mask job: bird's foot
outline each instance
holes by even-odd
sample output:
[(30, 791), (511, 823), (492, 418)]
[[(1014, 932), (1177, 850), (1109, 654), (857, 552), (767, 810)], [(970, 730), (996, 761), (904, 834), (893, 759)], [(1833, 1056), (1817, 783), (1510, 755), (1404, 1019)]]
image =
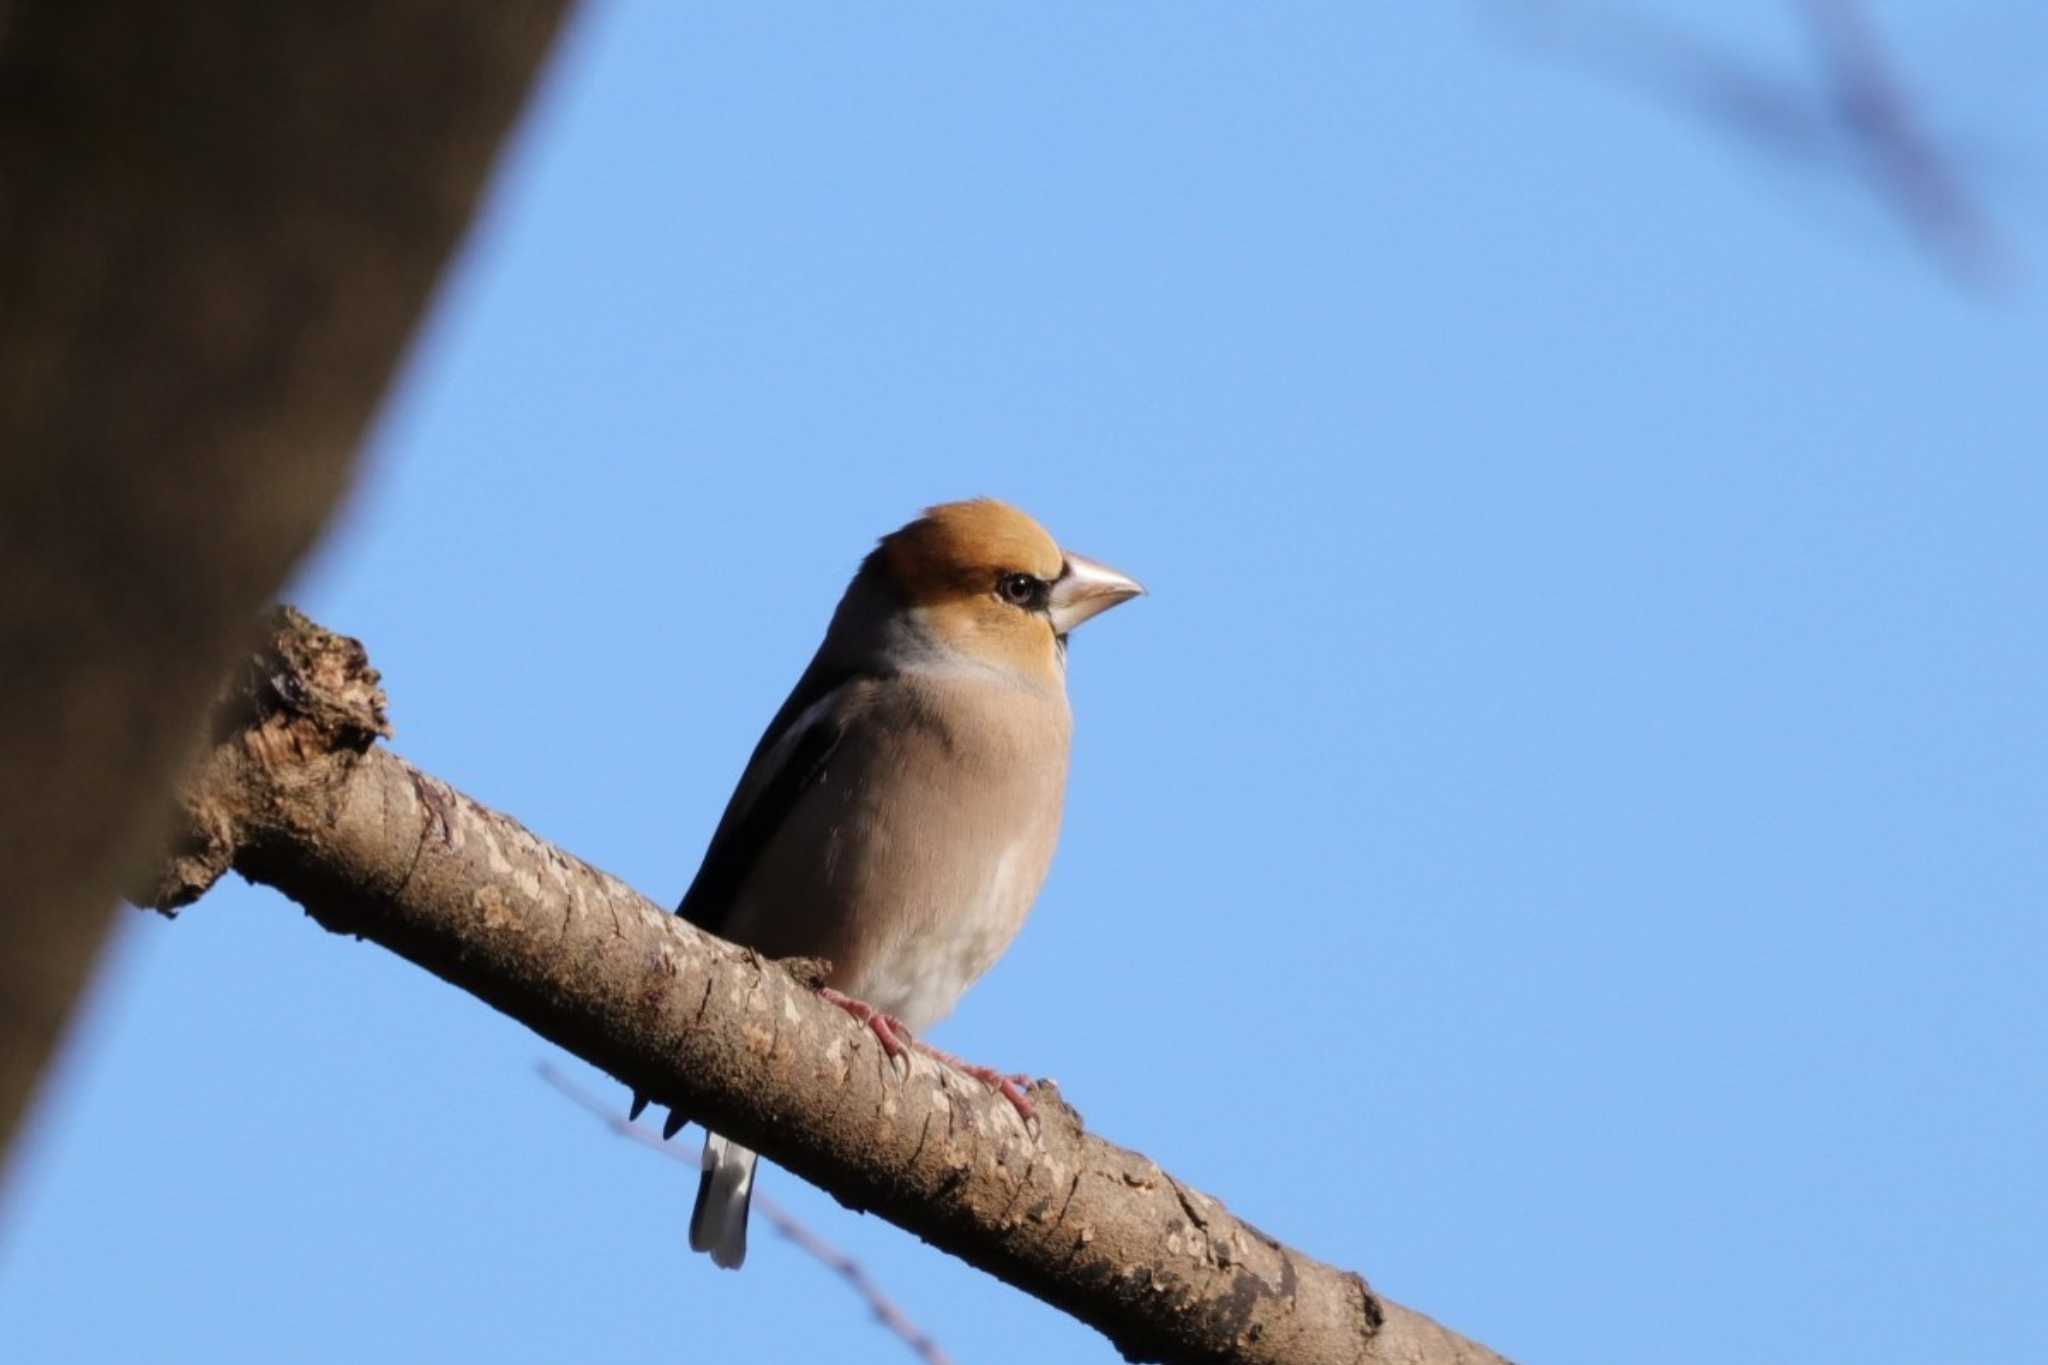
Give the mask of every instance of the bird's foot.
[(900, 1058), (905, 1058), (915, 1042), (910, 1032), (900, 1019), (876, 1009), (865, 1002), (828, 987), (819, 990), (821, 998), (843, 1010), (874, 1033), (892, 1063)]
[(902, 1020), (876, 1009), (865, 1002), (826, 986), (819, 991), (822, 998), (845, 1011), (875, 1034), (892, 1063), (913, 1049), (990, 1087), (1011, 1104), (1028, 1128), (1035, 1124), (1035, 1109), (1025, 1090), (1034, 1083), (1034, 1078), (1020, 1074), (1006, 1074), (975, 1064), (916, 1040)]
[(936, 1060), (981, 1082), (997, 1092), (1010, 1103), (1028, 1127), (1035, 1123), (1035, 1111), (1031, 1100), (1025, 1092), (1036, 1080), (1026, 1074), (1004, 1073), (968, 1061), (923, 1043), (915, 1043), (917, 1049)]

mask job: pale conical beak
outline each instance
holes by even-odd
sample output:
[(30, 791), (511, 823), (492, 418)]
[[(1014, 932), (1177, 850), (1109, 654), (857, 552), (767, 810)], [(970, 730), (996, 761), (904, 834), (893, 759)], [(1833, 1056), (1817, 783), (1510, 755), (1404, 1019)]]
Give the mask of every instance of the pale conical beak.
[(1147, 591), (1139, 582), (1103, 564), (1069, 551), (1061, 575), (1053, 582), (1047, 602), (1048, 614), (1056, 632), (1063, 637), (1089, 618)]

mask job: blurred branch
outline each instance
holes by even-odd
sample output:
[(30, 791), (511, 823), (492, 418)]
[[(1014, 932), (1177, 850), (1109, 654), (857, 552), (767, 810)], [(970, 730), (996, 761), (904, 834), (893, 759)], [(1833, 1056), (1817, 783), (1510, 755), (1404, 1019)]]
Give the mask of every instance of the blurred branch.
[(119, 891), (159, 841), (174, 775), (199, 747), (208, 700), (256, 618), (336, 506), (359, 438), (483, 186), (494, 155), (548, 46), (564, 0), (365, 0), (339, 7), (256, 0), (0, 0), (0, 576), (0, 858), (7, 870), (6, 951), (0, 954), (0, 1156), (4, 1154), (104, 938)]
[(376, 746), (387, 730), (384, 694), (361, 646), (281, 609), (271, 639), (229, 686), (216, 719), (216, 743), (186, 787), (177, 851), (139, 900), (167, 909), (192, 901), (230, 868), (286, 893), (328, 930), (371, 940), (444, 977), (635, 1089), (695, 1116), (860, 1209), (869, 1210), (1103, 1331), (1129, 1360), (1311, 1364), (1499, 1362), (1495, 1354), (1376, 1294), (1360, 1276), (1319, 1262), (1266, 1235), (1140, 1155), (1093, 1136), (1049, 1084), (1034, 1089), (1040, 1131), (1027, 1131), (1007, 1102), (921, 1055), (899, 1072), (860, 1027), (782, 967), (697, 930), (627, 887)]
[(1841, 122), (1863, 150), (1875, 188), (1919, 236), (1926, 250), (1969, 282), (1987, 287), (1999, 284), (2007, 272), (2003, 250), (1990, 223), (1943, 154), (1925, 137), (1917, 114), (1860, 4), (1847, 0), (1801, 0), (1823, 63), (1831, 73), (1832, 102)]
[(1992, 291), (2008, 284), (2015, 268), (2000, 235), (1944, 152), (1924, 133), (1922, 117), (1857, 0), (1790, 0), (1808, 28), (1820, 69), (1819, 80), (1806, 82), (1767, 73), (1745, 58), (1639, 12), (1536, 0), (1489, 0), (1487, 8), (1521, 38), (1563, 51), (1659, 99), (1679, 102), (1711, 124), (1765, 151), (1822, 165), (1833, 159), (1859, 171), (1883, 206), (1908, 227), (1928, 257), (1963, 284)]
[[(765, 1218), (773, 1230), (847, 1281), (884, 1328), (900, 1339), (924, 1365), (952, 1365), (951, 1358), (888, 1297), (860, 1263), (810, 1230), (773, 1198), (756, 1190), (750, 1198), (753, 1214)], [(543, 1061), (537, 1069), (544, 1080), (605, 1125), (612, 1132), (695, 1170), (702, 1169), (701, 1151), (696, 1158), (675, 1147), (655, 1133), (618, 1114), (555, 1067)]]

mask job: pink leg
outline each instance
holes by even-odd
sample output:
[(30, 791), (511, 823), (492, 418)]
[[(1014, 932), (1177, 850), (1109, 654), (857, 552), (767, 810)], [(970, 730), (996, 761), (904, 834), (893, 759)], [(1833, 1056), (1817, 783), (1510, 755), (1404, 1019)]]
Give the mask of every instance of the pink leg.
[(1027, 1124), (1034, 1120), (1034, 1107), (1024, 1089), (1034, 1082), (1028, 1075), (1009, 1075), (975, 1064), (916, 1040), (901, 1020), (877, 1010), (866, 1003), (826, 986), (819, 991), (822, 998), (845, 1011), (873, 1031), (892, 1060), (912, 1048), (983, 1083), (1003, 1096)]
[(1029, 1123), (1034, 1119), (1034, 1108), (1024, 1089), (1035, 1082), (1029, 1075), (1001, 1073), (993, 1069), (968, 1062), (954, 1055), (918, 1042), (917, 1049), (994, 1089), (1012, 1104), (1022, 1119)]
[(826, 986), (818, 993), (828, 1002), (842, 1009), (873, 1032), (880, 1042), (885, 1052), (892, 1060), (904, 1056), (915, 1043), (908, 1029), (899, 1019), (878, 1010), (868, 1004)]

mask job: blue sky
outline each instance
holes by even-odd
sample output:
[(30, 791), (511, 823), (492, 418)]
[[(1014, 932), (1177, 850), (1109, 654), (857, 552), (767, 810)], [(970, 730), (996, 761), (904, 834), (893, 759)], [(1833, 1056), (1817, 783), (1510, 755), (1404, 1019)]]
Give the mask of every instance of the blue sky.
[[(390, 685), (400, 752), (667, 903), (685, 887), (734, 778), (871, 539), (935, 499), (996, 493), (1153, 590), (1075, 637), (1076, 757), (1064, 845), (1033, 921), (934, 1041), (983, 1061), (1055, 1076), (1098, 1132), (1143, 1150), (1262, 1226), (1524, 1361), (2008, 1361), (2048, 1356), (2043, 881), (2048, 881), (2047, 316), (2040, 289), (2048, 128), (2034, 82), (2048, 22), (2020, 3), (1877, 6), (1887, 39), (2024, 270), (2000, 298), (1955, 289), (1838, 159), (1776, 159), (1673, 102), (1509, 40), (1473, 7), (1342, 4), (680, 5), (612, 0), (581, 14), (383, 419), (353, 505), (293, 594), (322, 621), (363, 637)], [(169, 923), (131, 916), (11, 1178), (0, 1237), (0, 1316), (21, 1360), (908, 1359), (826, 1272), (766, 1236), (738, 1276), (684, 1250), (689, 1173), (609, 1134), (533, 1077), (552, 1049), (462, 994), (238, 882)], [(766, 1187), (862, 1260), (960, 1362), (1115, 1359), (1091, 1331), (777, 1171)], [(1643, 5), (1817, 97), (1810, 55), (1782, 5)]]

